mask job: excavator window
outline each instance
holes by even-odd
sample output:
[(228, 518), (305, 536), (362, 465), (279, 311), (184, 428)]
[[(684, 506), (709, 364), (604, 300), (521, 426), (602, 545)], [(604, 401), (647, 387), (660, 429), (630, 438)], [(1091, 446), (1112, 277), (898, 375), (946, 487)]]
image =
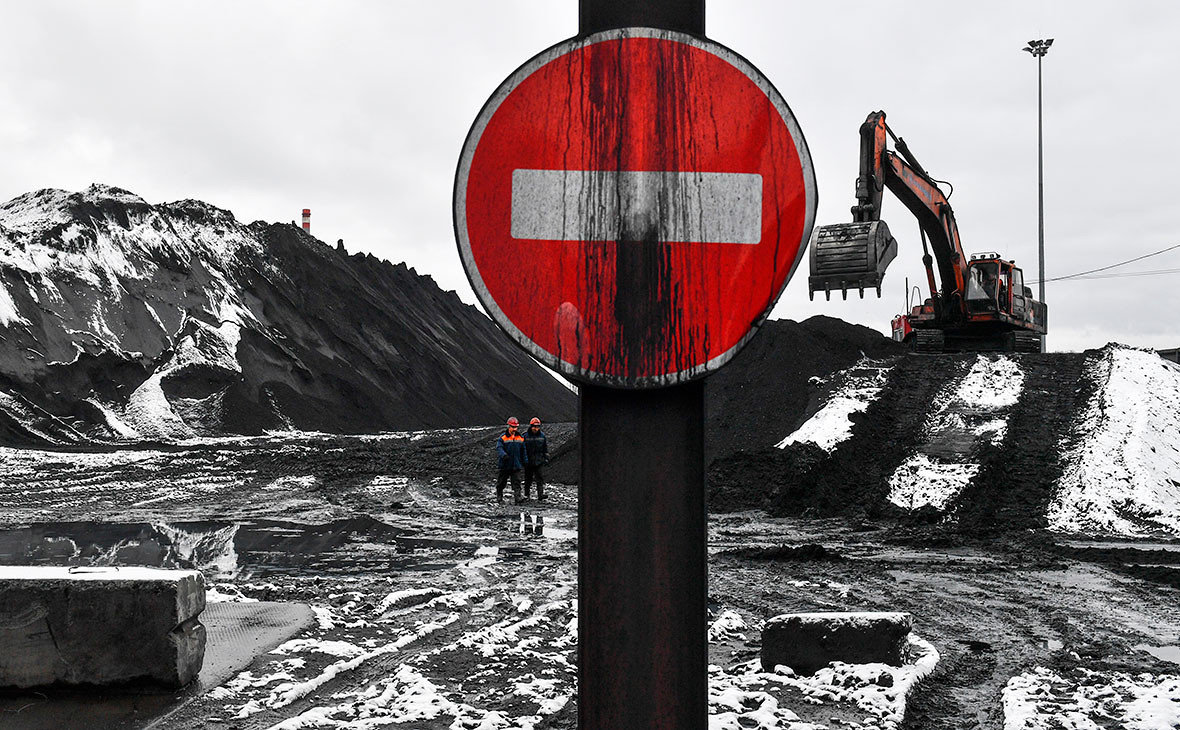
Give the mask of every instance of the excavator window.
[(973, 309), (991, 309), (995, 307), (997, 292), (998, 265), (994, 262), (973, 263), (969, 269), (970, 275), (967, 285), (967, 300)]

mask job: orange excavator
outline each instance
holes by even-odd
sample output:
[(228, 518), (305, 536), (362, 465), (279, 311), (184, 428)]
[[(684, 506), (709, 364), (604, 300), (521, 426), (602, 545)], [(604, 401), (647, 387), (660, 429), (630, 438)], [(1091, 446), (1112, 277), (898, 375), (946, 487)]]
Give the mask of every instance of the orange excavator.
[[(930, 176), (899, 137), (886, 124), (884, 111), (872, 112), (861, 127), (860, 173), (856, 185), (857, 204), (851, 208), (854, 222), (816, 227), (810, 243), (809, 294), (822, 291), (829, 300), (832, 290), (839, 289), (845, 299), (849, 288), (858, 289), (863, 299), (865, 288), (875, 288), (879, 297), (885, 270), (897, 254), (897, 244), (881, 216), (884, 188), (888, 188), (918, 220), (930, 297), (893, 321), (894, 335), (921, 352), (942, 352), (987, 350), (1039, 352), (1046, 329), (1046, 305), (1033, 299), (1031, 289), (1024, 285), (1022, 270), (993, 251), (965, 256), (952, 208), (937, 181)], [(887, 148), (889, 138), (893, 140), (896, 152)]]

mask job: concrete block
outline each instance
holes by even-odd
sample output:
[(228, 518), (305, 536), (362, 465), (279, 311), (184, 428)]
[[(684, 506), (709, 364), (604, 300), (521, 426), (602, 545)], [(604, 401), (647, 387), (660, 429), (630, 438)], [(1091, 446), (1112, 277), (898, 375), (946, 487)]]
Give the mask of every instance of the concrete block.
[(29, 687), (53, 684), (113, 685), (134, 682), (152, 682), (168, 687), (181, 687), (197, 676), (203, 662), (206, 634), (199, 617), (206, 604), (203, 576), (197, 571), (129, 567), (117, 568), (76, 568), (37, 566), (0, 566), (0, 687)]
[(835, 661), (850, 663), (883, 663), (895, 666), (902, 666), (902, 649), (913, 625), (910, 614), (894, 612), (822, 613), (784, 614), (766, 621), (762, 635), (761, 662), (763, 668), (771, 672), (776, 665), (787, 665), (800, 675), (809, 675)]

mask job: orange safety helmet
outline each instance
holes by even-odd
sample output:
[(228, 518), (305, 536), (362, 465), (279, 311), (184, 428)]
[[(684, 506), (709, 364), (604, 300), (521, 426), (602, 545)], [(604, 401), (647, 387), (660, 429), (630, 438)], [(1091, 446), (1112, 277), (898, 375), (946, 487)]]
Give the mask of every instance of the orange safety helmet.
[(519, 422), (516, 417), (509, 417), (507, 420), (507, 426), (514, 427), (519, 427)]
[(530, 426), (534, 425), (538, 425), (537, 426), (541, 425), (541, 420), (537, 417), (533, 417), (530, 421)]

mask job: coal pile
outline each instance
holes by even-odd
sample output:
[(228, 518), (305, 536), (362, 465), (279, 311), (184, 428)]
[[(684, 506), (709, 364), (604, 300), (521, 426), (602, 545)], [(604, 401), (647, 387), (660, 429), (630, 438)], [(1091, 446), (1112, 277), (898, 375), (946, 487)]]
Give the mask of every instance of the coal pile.
[[(753, 478), (771, 486), (765, 504), (771, 514), (863, 514), (871, 517), (890, 516), (919, 521), (942, 518), (941, 510), (925, 508), (905, 512), (889, 501), (890, 478), (922, 441), (931, 405), (947, 398), (946, 389), (975, 359), (976, 355), (908, 356), (898, 360), (880, 397), (861, 414), (853, 415), (852, 436), (828, 455), (808, 443), (787, 449), (766, 448), (756, 453), (741, 454), (714, 466), (717, 479), (740, 480), (748, 464), (762, 461), (784, 466), (774, 478), (774, 468), (759, 464)], [(1019, 358), (1026, 377), (1025, 393), (1011, 415), (1006, 436), (999, 445), (985, 444), (978, 452), (962, 454), (982, 466), (978, 475), (960, 497), (957, 516), (959, 525), (969, 528), (1019, 529), (1044, 526), (1044, 512), (1061, 469), (1056, 453), (1072, 413), (1076, 412), (1088, 393), (1078, 386), (1083, 355), (1026, 355)], [(799, 468), (797, 450), (811, 457)]]
[(352, 433), (497, 424), (508, 414), (536, 413), (553, 422), (574, 418), (575, 396), (502, 334), (487, 316), (411, 268), (324, 244), (293, 224), (241, 223), (228, 211), (193, 199), (156, 205), (119, 188), (95, 184), (83, 192), (40, 190), (0, 204), (0, 443), (61, 446), (80, 443), (173, 441), (196, 437), (294, 430)]
[(707, 381), (706, 392), (707, 433), (706, 438), (706, 464), (713, 462), (716, 458), (774, 443), (793, 430), (814, 411), (822, 394), (810, 382), (813, 377), (823, 377), (852, 366), (862, 358), (881, 359), (905, 352), (904, 347), (875, 330), (827, 316), (814, 316), (803, 321), (773, 320), (764, 323), (757, 334), (732, 362)]
[[(794, 429), (817, 408), (823, 394), (810, 385), (812, 377), (823, 377), (852, 366), (863, 358), (887, 358), (903, 352), (905, 348), (874, 330), (826, 316), (814, 316), (800, 323), (790, 320), (768, 320), (749, 343), (727, 366), (706, 381), (706, 464), (747, 451), (760, 451)], [(757, 488), (751, 489), (745, 472), (737, 482), (710, 479), (709, 504), (712, 511), (728, 511), (762, 506), (765, 494)], [(552, 456), (551, 479), (574, 485), (579, 475), (578, 443), (576, 439), (562, 445)], [(753, 459), (748, 468), (756, 470), (762, 466)], [(789, 459), (807, 458), (793, 455)]]
[[(1175, 404), (1180, 402), (1180, 369), (1147, 351), (1112, 345), (1082, 353), (900, 355), (848, 369), (811, 385), (821, 404), (788, 438), (768, 437), (761, 447), (722, 454), (709, 468), (712, 511), (761, 508), (776, 516), (840, 516), (892, 520), (912, 524), (937, 523), (941, 528), (977, 535), (1048, 528), (1058, 532), (1172, 539), (1180, 535), (1180, 434)], [(866, 387), (864, 372), (878, 378)]]

